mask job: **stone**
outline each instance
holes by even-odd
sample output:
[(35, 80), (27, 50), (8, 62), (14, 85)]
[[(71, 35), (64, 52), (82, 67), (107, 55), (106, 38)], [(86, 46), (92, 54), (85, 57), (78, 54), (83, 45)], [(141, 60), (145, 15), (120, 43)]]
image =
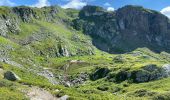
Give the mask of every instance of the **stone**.
[(62, 84), (64, 84), (65, 87), (71, 87), (71, 84), (68, 80), (67, 82), (63, 81)]
[(21, 80), (19, 76), (17, 76), (14, 72), (10, 71), (8, 71), (4, 73), (4, 78), (8, 80), (13, 81)]
[(86, 73), (80, 73), (77, 77), (71, 80), (70, 81), (73, 86), (85, 83), (85, 80), (86, 82), (89, 78), (89, 75)]
[(169, 76), (170, 74), (170, 64), (165, 64), (161, 67), (164, 69), (165, 73), (163, 73), (167, 76)]
[(131, 71), (125, 70), (127, 71), (120, 70), (119, 72), (115, 73), (113, 73), (109, 74), (107, 78), (111, 81), (116, 82), (122, 82), (126, 80), (131, 80), (136, 83), (140, 83), (147, 82), (155, 80), (157, 80), (168, 77), (170, 74), (169, 75), (170, 71), (169, 73), (170, 66), (167, 64), (163, 65), (163, 67), (158, 67), (157, 65), (153, 64), (149, 64), (145, 66), (144, 66), (137, 70)]
[(156, 65), (152, 64), (150, 64), (143, 67), (143, 68), (135, 72), (132, 72), (132, 76), (136, 76), (132, 78), (134, 79), (134, 81), (139, 83), (144, 82), (152, 81), (153, 80), (157, 80), (168, 76), (167, 75), (165, 72), (164, 68), (160, 68)]
[(60, 96), (59, 100), (68, 100), (69, 96), (67, 95), (65, 95), (61, 97)]
[(58, 46), (58, 55), (60, 56), (64, 56), (69, 57), (69, 52), (66, 46), (64, 46), (60, 44)]
[(54, 85), (59, 84), (56, 80), (54, 74), (50, 71), (48, 69), (44, 69), (43, 71), (36, 73), (39, 75), (44, 77), (49, 80), (49, 82), (53, 84)]
[(152, 72), (158, 69), (157, 65), (154, 64), (150, 64), (143, 67), (143, 69), (147, 71)]
[(146, 71), (140, 70), (141, 71), (137, 71), (135, 75), (136, 76), (135, 81), (141, 83), (141, 82), (145, 82), (149, 81), (149, 79), (150, 73)]
[(106, 77), (107, 75), (110, 71), (108, 68), (101, 68), (97, 69), (94, 73), (92, 73), (90, 78), (92, 79), (90, 80), (95, 80)]

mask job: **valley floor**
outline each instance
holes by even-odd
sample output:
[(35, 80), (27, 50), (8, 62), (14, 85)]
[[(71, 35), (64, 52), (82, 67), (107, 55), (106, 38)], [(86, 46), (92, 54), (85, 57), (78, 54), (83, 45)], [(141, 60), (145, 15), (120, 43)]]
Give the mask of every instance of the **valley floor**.
[[(56, 58), (49, 58), (47, 63), (53, 65), (45, 68), (36, 69), (37, 71), (28, 70), (26, 67), (19, 67), (15, 66), (5, 63), (1, 63), (1, 67), (0, 92), (0, 100), (8, 100), (6, 99), (14, 100), (21, 100), (25, 99), (38, 100), (56, 100), (60, 98), (64, 98), (63, 100), (67, 98), (74, 100), (136, 100), (151, 100), (149, 99), (158, 100), (167, 100), (170, 98), (169, 95), (170, 85), (169, 70), (166, 70), (168, 75), (164, 77), (161, 72), (163, 68), (169, 68), (170, 57), (168, 53), (163, 52), (160, 54), (155, 53), (145, 48), (141, 48), (129, 53), (123, 54), (110, 54), (98, 51), (97, 55), (85, 56), (66, 57)], [(20, 80), (14, 81), (10, 81), (3, 78), (6, 71), (11, 71), (20, 77)], [(50, 80), (54, 78), (57, 83), (53, 84)], [(137, 76), (133, 76), (135, 72), (140, 73), (135, 75)], [(125, 76), (131, 74), (133, 77)], [(153, 76), (153, 79), (149, 78)]]

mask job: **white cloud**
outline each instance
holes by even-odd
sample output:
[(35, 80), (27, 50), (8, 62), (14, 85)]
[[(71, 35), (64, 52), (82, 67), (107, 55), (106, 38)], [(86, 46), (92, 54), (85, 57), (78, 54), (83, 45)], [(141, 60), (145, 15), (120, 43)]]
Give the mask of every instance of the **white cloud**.
[(66, 9), (67, 8), (71, 8), (80, 9), (88, 4), (86, 3), (88, 2), (85, 2), (81, 0), (71, 0), (66, 4), (61, 6), (61, 7)]
[(111, 4), (107, 2), (103, 5), (106, 6), (111, 6)]
[(51, 4), (47, 1), (49, 0), (37, 0), (39, 1), (35, 4), (31, 5), (32, 7), (36, 7), (40, 8), (45, 6), (49, 6)]
[(16, 4), (14, 3), (9, 0), (0, 0), (0, 6), (14, 6)]
[(112, 7), (109, 7), (108, 6), (107, 11), (113, 11), (116, 10)]
[(170, 18), (170, 6), (167, 7), (162, 9), (161, 12), (163, 14)]

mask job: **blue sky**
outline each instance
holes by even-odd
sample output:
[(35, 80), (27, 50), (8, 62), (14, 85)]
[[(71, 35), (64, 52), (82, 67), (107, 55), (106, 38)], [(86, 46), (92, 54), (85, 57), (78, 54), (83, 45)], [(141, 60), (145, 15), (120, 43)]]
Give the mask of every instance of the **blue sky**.
[(16, 6), (23, 5), (36, 7), (40, 7), (54, 5), (59, 5), (64, 8), (74, 8), (79, 9), (88, 4), (91, 5), (96, 5), (101, 6), (107, 9), (112, 11), (113, 10), (117, 9), (125, 5), (140, 5), (145, 7), (146, 8), (153, 9), (161, 12), (169, 17), (170, 17), (170, 0), (0, 0), (0, 5), (11, 6)]

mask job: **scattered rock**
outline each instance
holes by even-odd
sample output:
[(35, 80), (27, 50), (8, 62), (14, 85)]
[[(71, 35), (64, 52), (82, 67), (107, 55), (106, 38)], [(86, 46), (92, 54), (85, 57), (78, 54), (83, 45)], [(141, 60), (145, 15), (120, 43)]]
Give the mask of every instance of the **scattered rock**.
[(66, 87), (76, 86), (82, 84), (84, 84), (89, 78), (89, 74), (87, 73), (81, 73), (79, 74), (78, 74), (73, 77), (72, 76), (68, 77), (64, 75), (58, 75), (57, 77), (60, 81), (59, 80), (59, 84), (64, 85)]
[(70, 81), (73, 86), (77, 85), (82, 84), (89, 79), (89, 74), (85, 73), (82, 73), (80, 74), (75, 78)]
[(17, 76), (14, 72), (10, 71), (8, 71), (4, 73), (4, 78), (8, 80), (13, 81), (21, 80), (19, 76)]
[(55, 85), (56, 84), (60, 84), (56, 81), (55, 77), (52, 72), (46, 69), (42, 70), (44, 71), (38, 72), (38, 76), (39, 75), (43, 76), (49, 80), (49, 82)]

